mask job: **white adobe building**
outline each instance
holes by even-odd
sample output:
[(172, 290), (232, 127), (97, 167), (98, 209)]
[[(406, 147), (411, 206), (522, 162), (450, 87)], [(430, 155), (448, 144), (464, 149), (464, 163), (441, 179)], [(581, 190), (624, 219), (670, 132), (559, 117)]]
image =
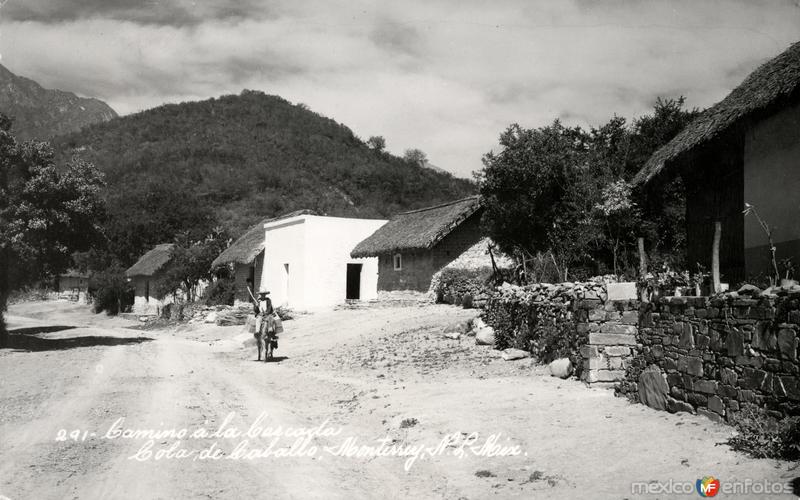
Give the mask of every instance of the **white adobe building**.
[(378, 258), (351, 258), (350, 253), (357, 244), (385, 224), (385, 220), (344, 218), (304, 214), (265, 223), (264, 267), (261, 277), (261, 288), (269, 291), (275, 307), (284, 305), (299, 310), (311, 310), (322, 309), (352, 300), (371, 300), (377, 298)]

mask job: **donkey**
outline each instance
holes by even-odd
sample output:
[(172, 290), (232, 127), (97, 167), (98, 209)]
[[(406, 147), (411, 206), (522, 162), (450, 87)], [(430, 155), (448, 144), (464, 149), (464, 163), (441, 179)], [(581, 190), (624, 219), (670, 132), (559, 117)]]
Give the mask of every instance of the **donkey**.
[(258, 361), (261, 361), (262, 352), (264, 352), (264, 360), (265, 362), (273, 358), (273, 349), (278, 346), (275, 338), (276, 322), (273, 314), (265, 314), (262, 318), (258, 329), (255, 335), (258, 348)]

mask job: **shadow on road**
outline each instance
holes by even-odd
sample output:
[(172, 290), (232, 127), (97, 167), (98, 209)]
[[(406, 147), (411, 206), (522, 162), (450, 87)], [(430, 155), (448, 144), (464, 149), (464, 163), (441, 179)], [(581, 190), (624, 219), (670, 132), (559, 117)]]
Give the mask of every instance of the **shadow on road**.
[[(267, 363), (276, 363), (281, 362), (289, 358), (287, 357), (289, 356), (274, 356), (273, 358), (267, 361), (266, 362)], [(264, 362), (266, 361), (254, 359), (252, 361), (263, 363), (266, 363)]]
[(49, 339), (38, 337), (39, 334), (59, 332), (76, 328), (75, 326), (40, 326), (9, 330), (8, 343), (2, 348), (31, 351), (40, 351), (61, 350), (84, 347), (103, 346), (111, 346), (137, 344), (154, 340), (152, 338), (144, 337), (87, 336)]

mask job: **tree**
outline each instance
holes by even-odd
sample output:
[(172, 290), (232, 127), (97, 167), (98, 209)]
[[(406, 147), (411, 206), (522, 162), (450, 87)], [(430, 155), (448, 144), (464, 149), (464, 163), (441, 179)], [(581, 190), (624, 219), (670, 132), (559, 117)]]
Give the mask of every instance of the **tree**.
[(46, 279), (51, 279), (69, 266), (71, 253), (86, 249), (99, 240), (100, 230), (98, 223), (103, 218), (104, 206), (99, 192), (104, 186), (103, 176), (93, 165), (74, 158), (59, 169), (54, 163), (52, 150), (48, 144), (34, 141), (18, 143), (9, 132), (11, 121), (0, 113), (0, 342), (6, 344), (7, 338), (2, 312), (6, 309), (9, 292)]
[(211, 267), (213, 261), (227, 246), (230, 241), (224, 231), (220, 228), (216, 228), (201, 241), (191, 241), (186, 232), (176, 237), (176, 245), (173, 251), (171, 259), (162, 276), (155, 285), (156, 295), (162, 298), (168, 295), (174, 295), (181, 290), (189, 302), (196, 300), (196, 291), (200, 282), (204, 280), (210, 282), (214, 277)]
[[(633, 191), (633, 199), (641, 210), (642, 224), (640, 230), (648, 245), (648, 250), (656, 266), (660, 262), (666, 263), (672, 268), (685, 268), (685, 189), (681, 178), (677, 176), (671, 180), (645, 185)], [(652, 113), (641, 117), (634, 121), (626, 170), (625, 178), (630, 179), (636, 174), (655, 151), (668, 142), (701, 113), (696, 109), (687, 110), (683, 108), (685, 101), (684, 96), (676, 99), (657, 99)]]
[(406, 149), (404, 152), (403, 159), (407, 162), (415, 164), (419, 166), (425, 166), (428, 160), (427, 156), (424, 152), (419, 149), (414, 148), (412, 149)]
[[(550, 253), (562, 279), (566, 279), (571, 261), (577, 260), (582, 245), (558, 247), (558, 242), (573, 242), (567, 235), (577, 225), (583, 225), (579, 196), (569, 196), (575, 180), (585, 177), (588, 166), (586, 162), (586, 133), (578, 128), (566, 128), (557, 119), (551, 126), (535, 129), (524, 129), (515, 123), (500, 135), (502, 150), (498, 153), (491, 152), (484, 156), (484, 169), (475, 175), (485, 206), (482, 223), (489, 236), (495, 240), (504, 252), (529, 258), (542, 253)], [(576, 236), (586, 232), (577, 231)]]
[(192, 188), (179, 178), (168, 183), (154, 180), (138, 185), (130, 186), (122, 192), (108, 193), (109, 202), (108, 219), (105, 226), (105, 233), (108, 239), (108, 252), (126, 266), (130, 266), (144, 253), (156, 245), (173, 240), (176, 234), (186, 232), (190, 240), (201, 240), (216, 226), (212, 209), (206, 201), (197, 196), (178, 194), (191, 193)]
[(380, 152), (384, 150), (386, 146), (386, 139), (382, 136), (371, 136), (366, 143), (370, 148), (376, 151)]
[(116, 262), (101, 271), (92, 273), (90, 280), (90, 292), (93, 297), (93, 306), (95, 314), (105, 310), (108, 314), (114, 315), (124, 311), (126, 307), (133, 304), (134, 300), (134, 288), (125, 275), (125, 268)]
[(667, 258), (677, 261), (682, 259), (684, 234), (683, 220), (684, 194), (680, 181), (674, 181), (662, 190), (634, 190), (630, 182), (657, 148), (669, 141), (698, 111), (683, 111), (683, 98), (675, 100), (658, 99), (653, 114), (640, 117), (630, 127), (624, 118), (615, 116), (605, 124), (587, 131), (579, 127), (567, 128), (557, 120), (549, 126), (536, 129), (524, 129), (515, 123), (500, 135), (501, 150), (484, 155), (484, 168), (475, 175), (485, 206), (482, 223), (485, 230), (505, 252), (516, 255), (523, 264), (528, 260), (539, 263), (550, 261), (556, 269), (558, 279), (566, 280), (570, 274), (603, 274), (611, 270), (617, 275), (635, 269), (634, 258), (638, 236), (645, 236), (653, 252), (660, 255), (657, 261)]
[[(600, 219), (604, 225), (607, 244), (613, 256), (613, 271), (616, 277), (620, 276), (620, 260), (625, 250), (631, 247), (637, 236), (640, 223), (639, 211), (632, 199), (632, 186), (624, 180), (619, 180), (609, 184), (602, 190), (601, 201), (596, 207)], [(630, 262), (626, 258), (625, 267), (630, 267)]]

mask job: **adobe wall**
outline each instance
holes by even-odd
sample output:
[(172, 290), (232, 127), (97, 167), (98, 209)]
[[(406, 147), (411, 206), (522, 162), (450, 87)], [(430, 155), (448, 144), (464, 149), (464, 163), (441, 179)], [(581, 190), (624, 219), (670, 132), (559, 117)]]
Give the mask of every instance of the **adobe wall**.
[(455, 259), (481, 239), (480, 226), (480, 217), (476, 214), (462, 223), (429, 251), (399, 252), (402, 257), (402, 270), (394, 270), (394, 254), (384, 254), (379, 256), (378, 269), (378, 290), (386, 291), (403, 290), (412, 290), (425, 292), (429, 290), (433, 274), (440, 270)]
[[(755, 206), (760, 216), (771, 228), (778, 259), (793, 257), (796, 264), (800, 257), (800, 197), (796, 196), (800, 188), (800, 103), (791, 107), (787, 107), (750, 127), (745, 134), (744, 163), (744, 201)], [(755, 217), (747, 215), (744, 222), (744, 242), (747, 273), (770, 272), (769, 248), (767, 238)]]
[[(158, 279), (158, 275), (150, 277), (137, 276), (132, 279), (135, 291), (134, 302), (132, 309), (132, 313), (139, 315), (158, 315), (163, 305), (171, 303), (174, 301), (172, 296), (165, 297), (164, 300), (160, 300), (155, 297), (155, 284)], [(145, 299), (145, 293), (146, 285), (149, 280), (149, 299)]]
[[(251, 265), (238, 263), (234, 265), (235, 295), (235, 301), (244, 302), (250, 302), (252, 301), (247, 290), (247, 279), (249, 278), (250, 274)], [(257, 284), (260, 281), (256, 281)]]
[(251, 286), (253, 295), (257, 293), (261, 284), (261, 276), (263, 269), (263, 263), (264, 253), (263, 251), (254, 259), (254, 263), (248, 264), (243, 264), (237, 263), (234, 267), (235, 293), (235, 301), (240, 302), (253, 302), (247, 289), (248, 284), (247, 281), (250, 276), (250, 271), (255, 265), (254, 282)]

